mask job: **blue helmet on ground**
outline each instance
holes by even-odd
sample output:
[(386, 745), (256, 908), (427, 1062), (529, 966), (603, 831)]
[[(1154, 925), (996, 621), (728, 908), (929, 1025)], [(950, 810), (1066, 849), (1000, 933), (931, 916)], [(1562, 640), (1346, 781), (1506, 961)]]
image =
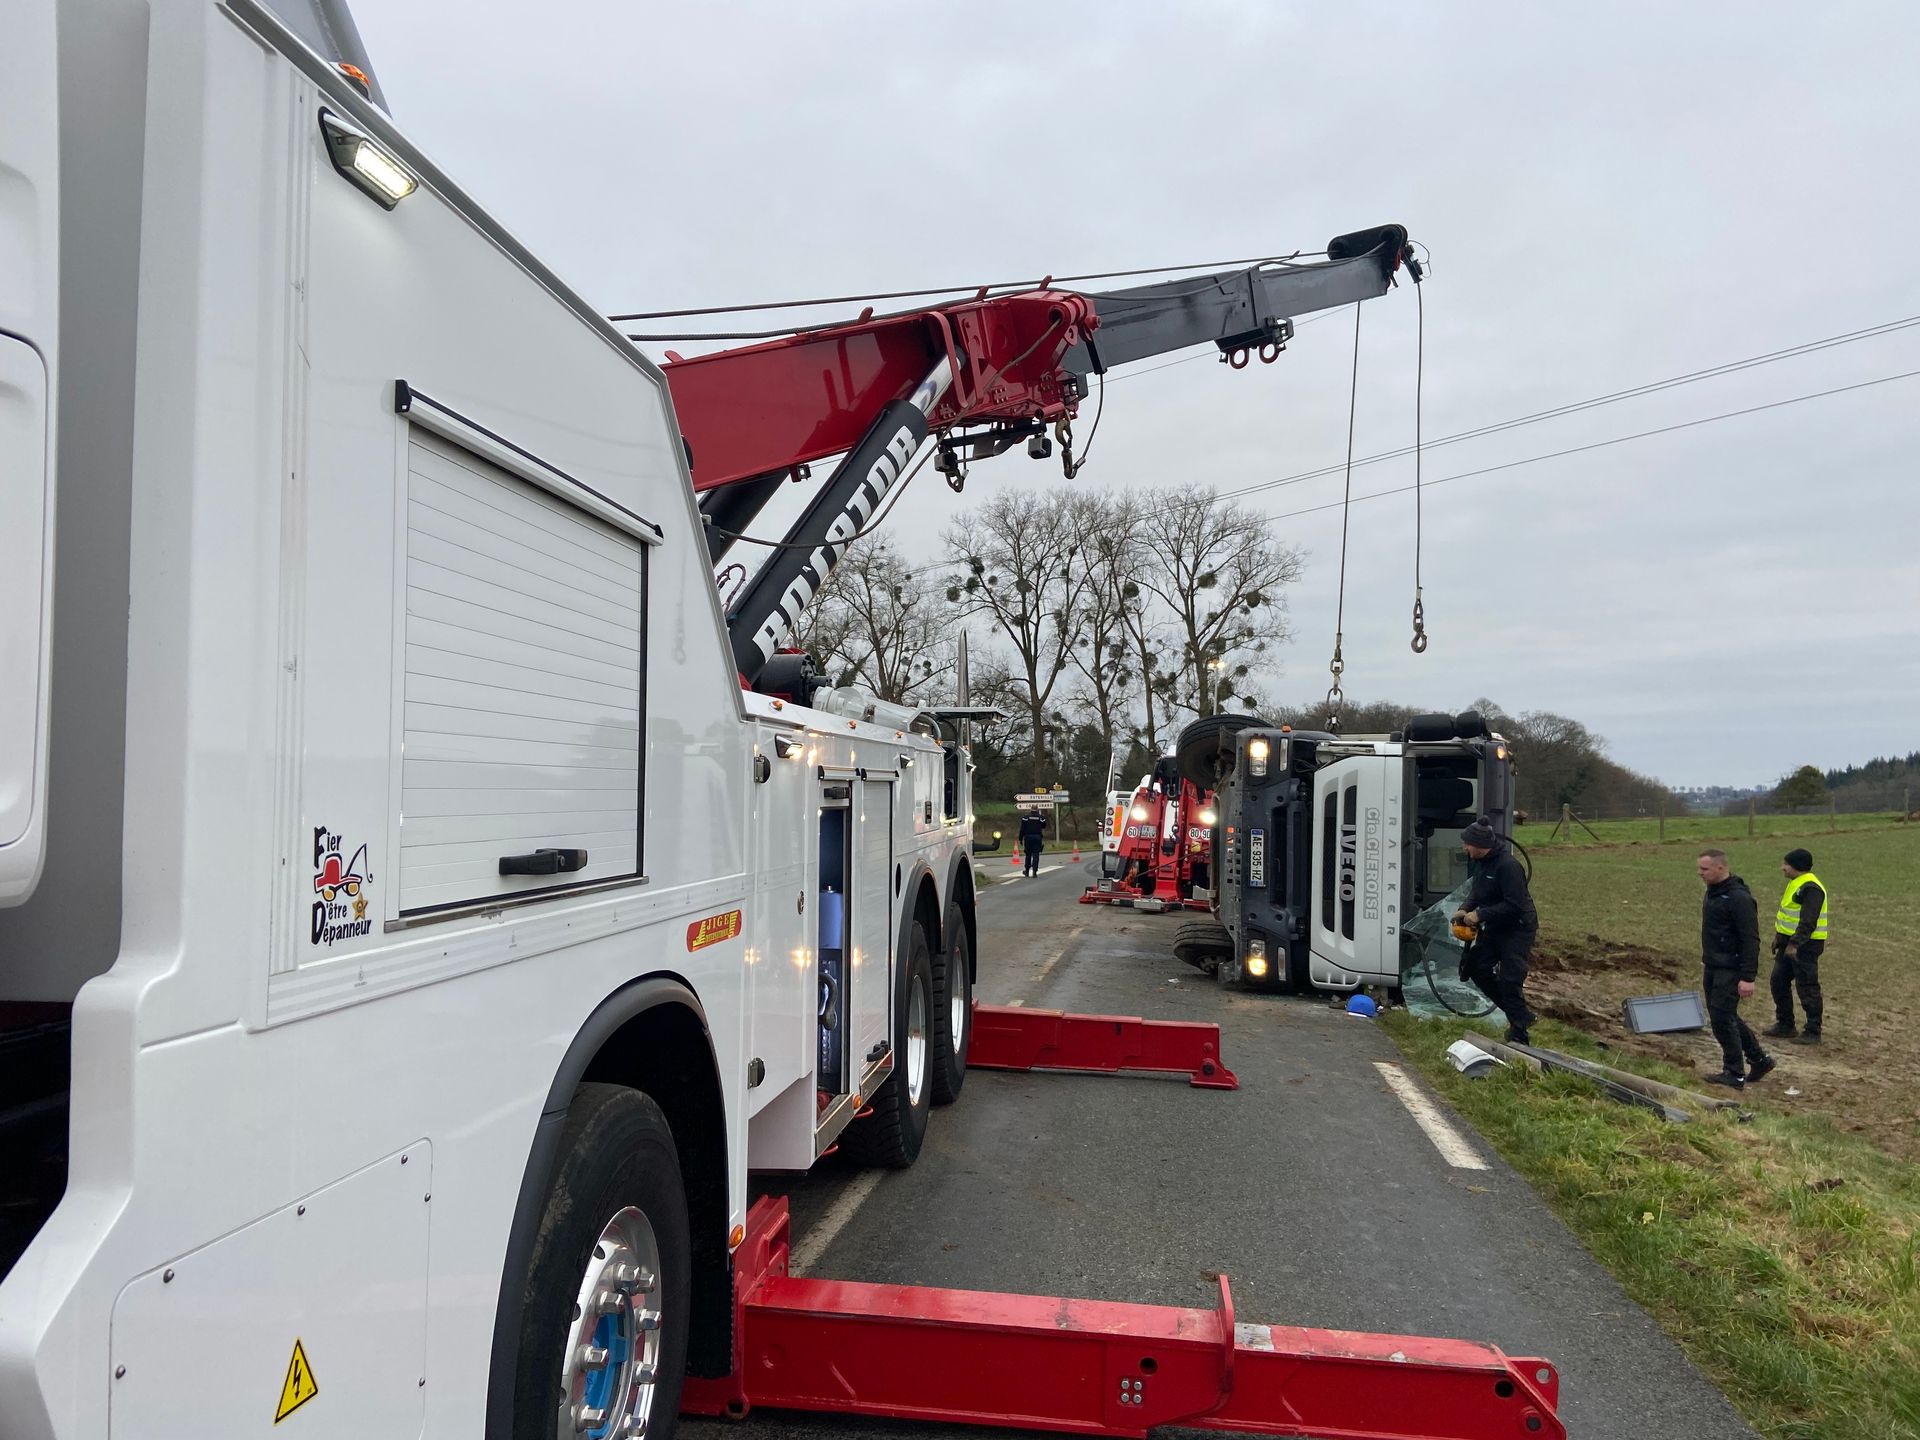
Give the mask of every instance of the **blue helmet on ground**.
[(1346, 1014), (1368, 1018), (1373, 1018), (1377, 1015), (1378, 1009), (1376, 1002), (1369, 996), (1362, 994), (1355, 994), (1347, 1001)]

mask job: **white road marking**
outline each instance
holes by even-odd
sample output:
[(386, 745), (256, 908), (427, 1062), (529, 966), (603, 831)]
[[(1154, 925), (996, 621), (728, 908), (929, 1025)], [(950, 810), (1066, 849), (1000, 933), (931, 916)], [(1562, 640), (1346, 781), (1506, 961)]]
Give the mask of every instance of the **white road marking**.
[(993, 883), (997, 884), (1011, 883), (1026, 878), (1035, 878), (1053, 873), (1068, 867), (1060, 864), (1041, 866), (1033, 877), (1029, 877), (1024, 873), (1002, 876)]
[(822, 1215), (818, 1223), (809, 1229), (789, 1251), (789, 1273), (797, 1276), (805, 1275), (820, 1258), (878, 1184), (884, 1172), (879, 1170), (869, 1170), (861, 1174), (846, 1186)]
[(1488, 1168), (1487, 1163), (1399, 1066), (1390, 1062), (1375, 1062), (1375, 1067), (1400, 1101), (1450, 1166), (1481, 1171)]
[(1036, 973), (1032, 983), (1036, 989), (1045, 985), (1050, 978), (1053, 971), (1086, 929), (1086, 924), (1082, 923), (1074, 928), (1064, 939)]
[[(789, 1255), (789, 1273), (802, 1277), (817, 1263), (877, 1186), (885, 1172), (872, 1170), (863, 1172), (847, 1185), (822, 1214), (820, 1220), (792, 1245)], [(1084, 924), (1075, 928), (1034, 979), (1036, 985), (1044, 981), (1066, 950), (1085, 928)], [(1037, 874), (1045, 875), (1067, 867), (1056, 865), (1041, 867)], [(1023, 875), (1003, 877), (998, 883), (1027, 878)], [(1007, 1004), (1018, 1007), (1025, 1002), (1014, 998)]]

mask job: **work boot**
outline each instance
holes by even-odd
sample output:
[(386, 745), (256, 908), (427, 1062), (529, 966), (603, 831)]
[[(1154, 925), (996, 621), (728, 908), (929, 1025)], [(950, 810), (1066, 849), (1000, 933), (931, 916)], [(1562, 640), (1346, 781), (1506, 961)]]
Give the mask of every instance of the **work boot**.
[(1705, 1083), (1724, 1087), (1736, 1090), (1744, 1089), (1745, 1079), (1743, 1074), (1723, 1071), (1705, 1076)]
[(1797, 1029), (1791, 1021), (1780, 1021), (1762, 1032), (1766, 1036), (1774, 1038), (1783, 1038), (1792, 1039), (1798, 1034)]
[(1792, 1037), (1794, 1043), (1802, 1045), (1819, 1045), (1821, 1041), (1821, 1032), (1816, 1029), (1806, 1029), (1797, 1036)]
[(1752, 1063), (1745, 1077), (1745, 1083), (1749, 1084), (1757, 1082), (1772, 1072), (1777, 1066), (1776, 1060), (1770, 1056), (1763, 1056), (1758, 1060)]
[(1509, 1027), (1505, 1035), (1505, 1043), (1525, 1045), (1530, 1044), (1530, 1033), (1524, 1029)]

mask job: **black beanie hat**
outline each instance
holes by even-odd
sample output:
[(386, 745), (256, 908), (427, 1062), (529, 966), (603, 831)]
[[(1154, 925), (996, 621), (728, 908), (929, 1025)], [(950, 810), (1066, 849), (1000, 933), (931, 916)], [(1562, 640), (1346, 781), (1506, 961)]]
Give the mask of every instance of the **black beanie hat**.
[(1462, 842), (1480, 848), (1492, 849), (1498, 837), (1491, 824), (1485, 817), (1480, 817), (1462, 830)]
[(1812, 871), (1813, 865), (1813, 858), (1808, 850), (1801, 848), (1796, 848), (1787, 852), (1783, 858), (1785, 863), (1797, 871), (1804, 872)]

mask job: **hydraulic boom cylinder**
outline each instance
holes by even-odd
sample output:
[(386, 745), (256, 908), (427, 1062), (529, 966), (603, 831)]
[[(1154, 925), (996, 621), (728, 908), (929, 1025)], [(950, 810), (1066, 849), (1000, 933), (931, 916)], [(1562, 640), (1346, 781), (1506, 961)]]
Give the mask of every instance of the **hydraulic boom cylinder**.
[(847, 455), (816, 494), (804, 515), (740, 594), (727, 619), (736, 667), (751, 685), (791, 634), (793, 627), (853, 539), (867, 526), (907, 469), (929, 432), (928, 416), (953, 383), (951, 363), (943, 358), (908, 398), (888, 405), (858, 444)]

